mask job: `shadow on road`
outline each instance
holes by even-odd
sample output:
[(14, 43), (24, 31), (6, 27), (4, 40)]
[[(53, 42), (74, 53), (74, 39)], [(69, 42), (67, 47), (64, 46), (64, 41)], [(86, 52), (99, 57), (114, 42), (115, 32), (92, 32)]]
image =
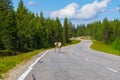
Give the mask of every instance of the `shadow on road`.
[(36, 80), (35, 75), (33, 73), (32, 76), (33, 80)]

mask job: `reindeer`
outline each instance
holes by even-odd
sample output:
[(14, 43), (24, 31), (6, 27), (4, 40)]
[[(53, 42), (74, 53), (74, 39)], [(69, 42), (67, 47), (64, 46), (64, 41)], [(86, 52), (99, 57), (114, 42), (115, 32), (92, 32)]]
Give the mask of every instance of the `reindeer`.
[(59, 48), (59, 52), (61, 52), (61, 50), (62, 42), (54, 42), (55, 48), (55, 53), (57, 50), (57, 48)]

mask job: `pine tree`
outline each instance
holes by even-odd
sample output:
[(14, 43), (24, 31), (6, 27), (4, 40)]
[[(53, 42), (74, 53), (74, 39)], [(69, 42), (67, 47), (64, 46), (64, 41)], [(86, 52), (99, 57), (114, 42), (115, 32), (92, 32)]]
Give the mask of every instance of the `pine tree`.
[(17, 11), (16, 16), (17, 26), (18, 30), (17, 39), (18, 37), (17, 43), (17, 47), (18, 51), (25, 51), (26, 49), (27, 47), (28, 49), (27, 40), (26, 41), (27, 37), (26, 36), (27, 32), (26, 28), (28, 27), (27, 24), (27, 19), (28, 11), (24, 5), (22, 0), (19, 1), (21, 2), (19, 2)]
[(1, 24), (0, 22), (1, 27), (0, 25), (1, 29), (1, 39), (3, 40), (0, 40), (1, 41), (3, 42), (0, 42), (2, 46), (2, 49), (4, 45), (4, 49), (9, 50), (13, 50), (15, 46), (14, 47), (14, 43), (15, 39), (14, 41), (15, 35), (16, 30), (15, 32), (16, 26), (15, 13), (12, 5), (12, 1), (10, 0), (1, 0), (3, 1), (0, 0), (1, 4), (0, 2), (0, 14), (1, 12), (0, 16), (0, 20)]
[(47, 38), (47, 27), (45, 23), (46, 23), (46, 21), (44, 17), (43, 12), (41, 12), (40, 15), (39, 20), (40, 18), (40, 32), (39, 30), (40, 34), (39, 33), (40, 37), (40, 41), (41, 45), (39, 46), (43, 47), (47, 47), (49, 44)]
[(5, 1), (4, 0), (0, 0), (0, 37), (1, 35), (0, 42), (0, 50), (4, 49), (5, 48), (2, 41), (2, 38), (4, 34), (3, 31), (4, 25), (3, 25), (5, 21), (5, 18), (7, 14), (7, 9), (5, 9)]
[(68, 32), (69, 28), (68, 23), (68, 19), (66, 17), (64, 20), (63, 33), (63, 43), (65, 43), (65, 44), (69, 42), (69, 33)]
[(56, 17), (55, 24), (55, 40), (60, 41), (62, 41), (62, 26), (58, 17)]
[(6, 49), (11, 50), (17, 50), (15, 49), (16, 47), (16, 42), (17, 38), (16, 40), (17, 35), (17, 31), (16, 22), (15, 12), (14, 11), (12, 7), (11, 12), (9, 12), (9, 13), (6, 17), (6, 22), (5, 20), (6, 24), (5, 32), (6, 30), (5, 35), (3, 38), (5, 40), (3, 42)]
[(107, 18), (106, 17), (103, 21), (103, 41), (106, 43), (108, 43), (110, 36), (110, 31), (109, 22)]

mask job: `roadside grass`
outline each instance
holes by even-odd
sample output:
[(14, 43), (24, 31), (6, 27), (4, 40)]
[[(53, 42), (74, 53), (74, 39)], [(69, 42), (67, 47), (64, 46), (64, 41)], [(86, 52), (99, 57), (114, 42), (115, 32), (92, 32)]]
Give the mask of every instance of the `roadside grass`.
[[(32, 57), (41, 52), (45, 50), (46, 49), (39, 49), (41, 50), (36, 50), (31, 52), (23, 53), (18, 55), (12, 56), (1, 56), (0, 59), (0, 80), (2, 77), (3, 79), (2, 74), (6, 73), (11, 69), (13, 68), (18, 64), (22, 62), (30, 60)], [(69, 43), (62, 46), (66, 46), (79, 43), (81, 41), (79, 40), (71, 40), (70, 43)], [(51, 49), (50, 47), (49, 49)]]
[(80, 40), (77, 40), (73, 39), (75, 40), (70, 40), (70, 42), (62, 46), (67, 46), (76, 44), (80, 42)]
[(21, 55), (10, 56), (0, 57), (0, 78), (4, 78), (2, 76), (2, 74), (7, 72), (21, 62), (26, 61), (27, 61), (31, 58), (33, 58), (31, 57), (43, 51), (44, 50), (46, 49), (42, 49), (40, 50), (36, 50), (31, 52), (25, 53), (19, 54)]
[(111, 54), (113, 54), (119, 56), (120, 56), (120, 51), (116, 50), (110, 45), (104, 44), (103, 42), (97, 41), (93, 41), (93, 44), (91, 46), (92, 49), (104, 52)]
[(76, 44), (80, 42), (80, 40), (71, 40), (71, 44)]

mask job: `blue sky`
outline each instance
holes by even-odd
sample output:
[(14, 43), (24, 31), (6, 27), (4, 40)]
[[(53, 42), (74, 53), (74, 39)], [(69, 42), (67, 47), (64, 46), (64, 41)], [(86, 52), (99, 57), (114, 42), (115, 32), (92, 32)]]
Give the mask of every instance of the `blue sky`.
[[(86, 23), (84, 24), (98, 20), (102, 20), (106, 17), (110, 20), (116, 19), (116, 18), (120, 19), (120, 13), (118, 11), (118, 7), (120, 4), (120, 0), (23, 0), (24, 4), (28, 10), (29, 9), (31, 11), (39, 14), (42, 11), (43, 12), (45, 17), (49, 17), (54, 18), (58, 16), (61, 20), (62, 21), (65, 17), (69, 17), (67, 18), (72, 21), (75, 25), (77, 24), (81, 24)], [(15, 10), (17, 9), (19, 0), (12, 0), (13, 2), (13, 3)]]

